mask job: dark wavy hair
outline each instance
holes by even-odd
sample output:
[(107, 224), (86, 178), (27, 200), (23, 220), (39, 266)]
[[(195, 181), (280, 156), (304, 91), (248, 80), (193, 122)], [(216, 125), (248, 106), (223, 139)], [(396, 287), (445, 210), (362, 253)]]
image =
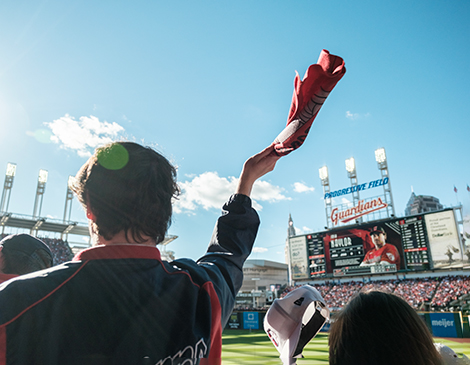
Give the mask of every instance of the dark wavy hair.
[(145, 147), (133, 142), (114, 142), (97, 149), (94, 154), (80, 169), (71, 188), (83, 206), (91, 210), (95, 217), (94, 228), (98, 234), (108, 240), (118, 233), (124, 231), (127, 240), (131, 236), (135, 242), (140, 243), (145, 241), (144, 236), (154, 238), (157, 244), (163, 241), (166, 233), (171, 223), (172, 209), (172, 198), (176, 198), (179, 194), (179, 190), (176, 180), (176, 170), (167, 159), (150, 147)]
[(344, 309), (340, 311), (331, 327), (329, 339), (329, 365), (394, 365), (398, 364), (417, 365), (442, 365), (442, 360), (433, 343), (432, 335), (423, 321), (411, 306), (406, 303), (402, 298), (390, 293), (374, 290), (359, 293), (353, 297)]

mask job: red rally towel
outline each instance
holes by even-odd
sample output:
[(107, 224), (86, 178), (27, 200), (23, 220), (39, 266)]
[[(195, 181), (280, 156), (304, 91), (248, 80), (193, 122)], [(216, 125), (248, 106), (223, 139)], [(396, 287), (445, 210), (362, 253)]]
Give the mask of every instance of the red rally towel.
[(308, 134), (309, 130), (321, 107), (329, 94), (346, 72), (344, 60), (340, 57), (331, 54), (326, 50), (322, 50), (317, 64), (311, 65), (306, 72), (302, 82), (297, 72), (294, 82), (294, 89), (293, 98), (286, 127), (274, 140), (276, 153), (281, 156), (286, 155), (302, 145)]

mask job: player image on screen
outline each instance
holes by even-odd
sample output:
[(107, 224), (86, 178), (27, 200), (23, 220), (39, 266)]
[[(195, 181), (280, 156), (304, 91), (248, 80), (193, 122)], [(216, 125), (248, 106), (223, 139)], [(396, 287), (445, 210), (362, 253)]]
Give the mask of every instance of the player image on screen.
[(361, 265), (361, 266), (381, 264), (395, 264), (398, 270), (400, 266), (400, 256), (397, 248), (393, 245), (386, 242), (387, 238), (387, 235), (383, 227), (379, 226), (374, 226), (370, 232), (370, 236), (375, 247), (367, 252)]

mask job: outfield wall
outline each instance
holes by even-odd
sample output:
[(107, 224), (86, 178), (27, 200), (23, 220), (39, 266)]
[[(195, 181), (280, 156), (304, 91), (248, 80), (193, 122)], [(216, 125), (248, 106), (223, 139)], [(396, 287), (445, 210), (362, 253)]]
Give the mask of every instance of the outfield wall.
[[(419, 316), (424, 320), (427, 326), (435, 337), (462, 338), (470, 338), (469, 315), (461, 312), (418, 312)], [(228, 329), (240, 329), (263, 330), (263, 321), (267, 311), (233, 311), (225, 328)], [(322, 330), (329, 330), (329, 323), (327, 323)], [(334, 312), (332, 315), (332, 323), (334, 320)]]

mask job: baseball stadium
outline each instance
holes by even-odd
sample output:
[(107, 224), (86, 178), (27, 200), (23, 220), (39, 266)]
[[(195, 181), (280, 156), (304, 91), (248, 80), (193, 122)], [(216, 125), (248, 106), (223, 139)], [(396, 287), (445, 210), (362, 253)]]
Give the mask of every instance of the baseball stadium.
[[(404, 299), (418, 314), (432, 333), (435, 341), (450, 347), (460, 356), (470, 356), (470, 329), (469, 325), (470, 303), (470, 249), (466, 243), (469, 236), (469, 217), (464, 215), (462, 206), (444, 207), (437, 198), (412, 194), (402, 217), (396, 216), (384, 149), (376, 152), (381, 179), (359, 184), (355, 176), (354, 161), (350, 160), (348, 173), (352, 186), (331, 192), (326, 165), (319, 170), (324, 192), (324, 204), (327, 221), (323, 231), (297, 235), (292, 218), (289, 214), (285, 244), (286, 263), (250, 259), (245, 263), (243, 285), (237, 296), (236, 304), (223, 333), (222, 358), (224, 364), (279, 364), (279, 354), (263, 329), (264, 318), (274, 301), (280, 300), (296, 289), (308, 285), (318, 290), (330, 312), (330, 317), (319, 332), (305, 347), (299, 364), (328, 364), (328, 331), (336, 316), (356, 293), (373, 289), (395, 294)], [(51, 248), (55, 265), (68, 261), (78, 252), (89, 246), (82, 240), (90, 237), (87, 224), (70, 221), (70, 211), (74, 195), (67, 187), (63, 220), (51, 219), (40, 214), (47, 176), (39, 175), (33, 216), (10, 213), (8, 207), (15, 174), (15, 165), (8, 164), (0, 206), (1, 212), (2, 237), (14, 233), (25, 232), (40, 238)], [(168, 236), (159, 246), (163, 258), (168, 261), (174, 260), (174, 252), (167, 248), (177, 236)], [(353, 199), (349, 205), (333, 205), (334, 197), (351, 193)]]

